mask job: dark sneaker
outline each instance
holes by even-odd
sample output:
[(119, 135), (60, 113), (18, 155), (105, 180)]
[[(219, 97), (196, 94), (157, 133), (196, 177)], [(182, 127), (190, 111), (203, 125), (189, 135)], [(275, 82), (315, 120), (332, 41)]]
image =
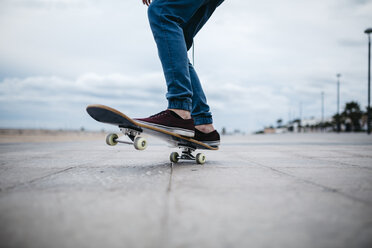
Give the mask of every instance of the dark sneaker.
[(184, 119), (174, 112), (170, 110), (166, 110), (151, 116), (147, 118), (140, 118), (134, 119), (139, 123), (155, 127), (174, 133), (184, 136), (189, 137), (194, 137), (194, 124), (193, 119), (188, 119), (186, 120)]
[(204, 143), (210, 146), (216, 147), (220, 145), (220, 137), (219, 133), (215, 130), (209, 133), (204, 133), (202, 132), (197, 129), (195, 129), (195, 135), (194, 139)]

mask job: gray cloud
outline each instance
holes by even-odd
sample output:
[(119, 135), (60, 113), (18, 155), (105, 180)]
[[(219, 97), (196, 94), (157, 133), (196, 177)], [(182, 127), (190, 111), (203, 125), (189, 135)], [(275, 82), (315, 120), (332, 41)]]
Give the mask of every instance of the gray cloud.
[[(279, 118), (287, 119), (290, 112), (296, 112), (290, 116), (299, 115), (299, 103), (303, 104), (303, 116), (320, 116), (320, 91), (326, 92), (326, 112), (329, 116), (334, 113), (336, 102), (335, 93), (336, 73), (342, 73), (342, 103), (355, 99), (366, 106), (366, 83), (367, 68), (366, 53), (367, 37), (363, 32), (372, 22), (372, 1), (329, 0), (299, 1), (282, 0), (247, 1), (235, 0), (224, 2), (195, 40), (196, 68), (202, 81), (214, 114), (217, 126), (254, 130), (274, 122)], [(119, 108), (133, 116), (147, 115), (166, 107), (165, 86), (156, 49), (147, 20), (146, 9), (140, 1), (98, 0), (5, 0), (0, 2), (0, 91), (1, 111), (0, 126), (31, 125), (35, 126), (46, 125), (57, 127), (91, 125), (91, 120), (83, 118), (85, 103), (104, 103)], [(7, 110), (11, 107), (15, 109), (16, 115)], [(31, 112), (39, 114), (32, 118)]]

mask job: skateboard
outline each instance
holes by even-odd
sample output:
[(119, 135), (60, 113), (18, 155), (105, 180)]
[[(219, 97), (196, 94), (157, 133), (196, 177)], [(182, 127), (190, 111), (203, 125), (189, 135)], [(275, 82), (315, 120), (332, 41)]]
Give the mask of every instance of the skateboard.
[(107, 106), (95, 104), (87, 106), (86, 110), (91, 117), (97, 121), (118, 126), (120, 130), (124, 135), (129, 137), (132, 142), (122, 140), (116, 133), (111, 133), (106, 136), (106, 143), (111, 146), (118, 144), (116, 143), (131, 144), (138, 150), (144, 150), (147, 146), (148, 143), (146, 139), (142, 134), (146, 134), (150, 136), (156, 137), (168, 143), (170, 146), (182, 149), (181, 155), (176, 152), (172, 152), (170, 155), (170, 162), (176, 163), (180, 160), (194, 160), (199, 164), (204, 164), (206, 161), (206, 156), (202, 153), (197, 153), (195, 157), (192, 153), (198, 149), (211, 150), (218, 150), (218, 147), (210, 146), (199, 141), (170, 132), (162, 129), (137, 122), (119, 111)]

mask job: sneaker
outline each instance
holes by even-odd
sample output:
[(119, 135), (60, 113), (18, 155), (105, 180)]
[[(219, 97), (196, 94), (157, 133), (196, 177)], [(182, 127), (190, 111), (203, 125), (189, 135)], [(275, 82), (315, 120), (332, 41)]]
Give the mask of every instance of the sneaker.
[(158, 128), (187, 137), (194, 137), (194, 124), (193, 119), (188, 119), (186, 120), (184, 119), (174, 112), (170, 110), (166, 110), (151, 116), (147, 118), (141, 118), (133, 119), (142, 124), (143, 124)]
[(195, 135), (194, 139), (201, 142), (206, 144), (210, 146), (217, 147), (220, 145), (220, 137), (219, 133), (215, 130), (209, 133), (204, 133), (200, 131), (197, 129), (195, 129)]

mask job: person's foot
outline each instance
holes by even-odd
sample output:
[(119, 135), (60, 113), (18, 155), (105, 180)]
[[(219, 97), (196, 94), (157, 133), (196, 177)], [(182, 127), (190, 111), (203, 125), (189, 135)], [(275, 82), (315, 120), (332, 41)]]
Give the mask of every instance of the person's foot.
[(194, 139), (201, 142), (213, 147), (218, 147), (220, 144), (220, 137), (219, 133), (215, 130), (211, 132), (207, 133), (202, 132), (195, 128), (195, 134)]
[(194, 131), (194, 124), (193, 119), (184, 119), (173, 111), (168, 109), (157, 114), (151, 116), (147, 118), (136, 118), (135, 120), (140, 123), (158, 128), (187, 137), (194, 137), (195, 132)]
[(190, 119), (192, 118), (191, 115), (190, 111), (179, 109), (167, 109), (170, 110), (176, 113), (176, 114), (184, 119)]
[(196, 129), (204, 133), (210, 133), (214, 131), (215, 129), (213, 125), (214, 124), (203, 124), (199, 125), (196, 125), (195, 128)]

